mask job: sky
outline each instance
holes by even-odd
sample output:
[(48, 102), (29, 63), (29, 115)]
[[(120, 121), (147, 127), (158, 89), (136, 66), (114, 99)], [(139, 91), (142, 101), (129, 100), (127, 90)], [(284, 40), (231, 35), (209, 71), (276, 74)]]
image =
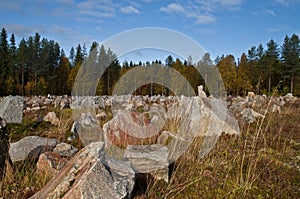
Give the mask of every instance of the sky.
[[(280, 47), (286, 35), (290, 36), (294, 33), (300, 35), (300, 0), (181, 0), (124, 0), (120, 1), (110, 0), (27, 0), (0, 0), (0, 26), (5, 28), (10, 36), (14, 32), (18, 42), (23, 38), (27, 38), (37, 32), (49, 40), (56, 40), (68, 56), (72, 46), (76, 48), (77, 44), (85, 44), (88, 50), (92, 41), (102, 42), (115, 35), (132, 29), (150, 27), (166, 28), (183, 34), (195, 41), (211, 54), (212, 60), (217, 56), (232, 54), (237, 58), (244, 52), (246, 53), (253, 46), (261, 44), (266, 48), (266, 44), (270, 39), (274, 39)], [(154, 52), (146, 50), (145, 56), (139, 55), (142, 59), (152, 59), (156, 56), (163, 61), (169, 52), (158, 51)], [(131, 54), (122, 59), (131, 60)]]

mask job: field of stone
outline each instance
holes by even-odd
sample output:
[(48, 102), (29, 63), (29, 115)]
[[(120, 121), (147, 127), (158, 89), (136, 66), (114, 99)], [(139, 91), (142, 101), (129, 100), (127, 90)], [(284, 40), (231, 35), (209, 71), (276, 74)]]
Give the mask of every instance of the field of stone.
[(191, 97), (155, 96), (102, 96), (84, 97), (56, 96), (14, 97), (10, 96), (0, 99), (0, 116), (8, 122), (1, 130), (6, 129), (10, 145), (3, 176), (0, 182), (0, 198), (161, 198), (300, 198), (300, 99), (289, 94), (285, 96), (262, 96), (251, 93), (246, 97), (228, 97), (222, 100), (204, 96)]

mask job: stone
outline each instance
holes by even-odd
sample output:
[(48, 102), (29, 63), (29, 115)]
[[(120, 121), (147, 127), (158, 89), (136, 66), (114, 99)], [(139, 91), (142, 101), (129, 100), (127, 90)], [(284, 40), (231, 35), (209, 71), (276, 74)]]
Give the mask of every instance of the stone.
[(261, 118), (265, 117), (261, 114), (257, 112), (250, 108), (246, 108), (241, 112), (242, 118), (243, 118), (245, 122), (249, 123), (253, 123), (254, 122), (256, 118)]
[(76, 137), (78, 137), (78, 132), (81, 127), (81, 124), (77, 121), (75, 121), (72, 126), (71, 129), (71, 133)]
[[(68, 99), (69, 98), (63, 98), (60, 102), (60, 110), (67, 108), (70, 108), (70, 103)], [(67, 97), (66, 95), (65, 97)]]
[(66, 164), (68, 161), (67, 159), (60, 156), (59, 154), (52, 152), (49, 151), (49, 152), (42, 153), (39, 157), (38, 162), (37, 160), (36, 170), (37, 174), (51, 177), (58, 173)]
[(59, 96), (55, 99), (54, 104), (54, 108), (58, 108), (60, 105), (60, 101), (62, 100), (62, 96)]
[(64, 142), (57, 144), (55, 148), (54, 147), (53, 152), (57, 153), (58, 154), (63, 157), (73, 157), (78, 151), (79, 150), (75, 147), (71, 145)]
[(272, 113), (276, 113), (275, 112), (280, 114), (281, 112), (281, 106), (274, 104), (273, 103)]
[(248, 95), (246, 96), (253, 98), (255, 98), (255, 93), (253, 92), (248, 92)]
[(100, 111), (96, 116), (97, 119), (99, 120), (103, 120), (108, 118), (108, 116), (104, 111)]
[(206, 98), (207, 96), (205, 92), (203, 90), (203, 85), (199, 85), (201, 86), (198, 86), (198, 96), (201, 97)]
[(159, 179), (164, 179), (167, 183), (169, 179), (168, 174), (169, 176), (168, 147), (157, 144), (152, 144), (154, 145), (128, 145), (126, 148), (124, 155), (124, 160), (128, 160), (136, 173), (148, 173), (152, 175), (156, 178)]
[(10, 144), (9, 154), (12, 161), (13, 162), (26, 160), (25, 159), (37, 160), (40, 154), (47, 151), (51, 151), (56, 145), (57, 144), (57, 140), (53, 138), (45, 138), (37, 136), (28, 136), (16, 142)]
[(4, 118), (8, 123), (21, 123), (22, 121), (23, 111), (24, 101), (22, 97), (20, 96), (7, 96), (1, 101), (0, 106), (0, 117)]
[(58, 126), (60, 125), (60, 121), (59, 120), (56, 116), (55, 112), (49, 112), (43, 119), (44, 121), (49, 122), (53, 125)]
[(119, 146), (135, 145), (140, 144), (144, 144), (155, 143), (156, 139), (158, 136), (158, 129), (154, 125), (150, 123), (148, 118), (146, 118), (143, 114), (136, 112), (131, 112), (119, 110), (116, 116), (111, 120), (104, 124), (103, 129), (106, 146), (110, 146), (111, 144)]
[(78, 129), (78, 132), (77, 132), (83, 144), (86, 146), (91, 143), (94, 142), (98, 142), (102, 140), (103, 140), (103, 132), (98, 120), (96, 119), (96, 115), (95, 115), (91, 113), (81, 113), (81, 116), (78, 122), (79, 122), (80, 126)]
[(95, 198), (112, 198), (116, 199), (129, 198), (134, 186), (135, 174), (128, 162), (107, 159), (103, 153), (104, 143), (102, 142), (93, 142), (78, 152), (65, 166), (60, 172), (49, 181), (45, 187), (44, 187), (32, 197), (32, 199), (49, 198), (56, 199), (60, 198), (64, 199)]
[(286, 102), (293, 101), (297, 99), (298, 98), (294, 97), (292, 93), (288, 93), (284, 96), (283, 97), (283, 98)]

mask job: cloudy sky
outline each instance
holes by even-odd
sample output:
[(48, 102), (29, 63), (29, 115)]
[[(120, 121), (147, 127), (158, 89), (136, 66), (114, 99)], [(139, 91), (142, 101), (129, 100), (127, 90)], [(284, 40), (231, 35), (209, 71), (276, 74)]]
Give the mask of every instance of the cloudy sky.
[(218, 55), (225, 54), (232, 54), (239, 58), (242, 52), (246, 52), (253, 45), (258, 46), (261, 42), (264, 46), (272, 37), (280, 46), (285, 35), (290, 35), (294, 33), (300, 35), (300, 0), (193, 0), (170, 0), (161, 1), (157, 0), (125, 0), (120, 1), (110, 0), (29, 0), (0, 0), (0, 25), (7, 30), (9, 34), (14, 33), (18, 39), (32, 35), (37, 32), (48, 39), (52, 39), (58, 42), (68, 55), (69, 51), (72, 46), (76, 47), (78, 43), (82, 44), (85, 43), (88, 49), (92, 41), (96, 41), (100, 42), (118, 33), (135, 28), (150, 27), (159, 27), (166, 28), (178, 31), (193, 39), (205, 48), (214, 58)]

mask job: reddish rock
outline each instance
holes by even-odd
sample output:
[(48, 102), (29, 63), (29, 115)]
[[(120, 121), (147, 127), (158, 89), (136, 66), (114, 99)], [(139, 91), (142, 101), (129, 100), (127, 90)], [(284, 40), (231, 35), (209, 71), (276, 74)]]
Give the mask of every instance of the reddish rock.
[(106, 137), (106, 141), (118, 146), (122, 147), (126, 147), (128, 145), (132, 145), (151, 144), (155, 143), (159, 133), (157, 127), (150, 123), (149, 119), (142, 114), (141, 113), (125, 111), (119, 111), (115, 117), (110, 121), (103, 126), (104, 133)]
[(65, 165), (68, 161), (67, 159), (62, 157), (58, 154), (53, 152), (46, 152), (42, 154), (41, 154), (37, 163), (37, 165), (36, 172), (39, 174), (43, 174), (47, 176), (52, 176), (58, 173)]

